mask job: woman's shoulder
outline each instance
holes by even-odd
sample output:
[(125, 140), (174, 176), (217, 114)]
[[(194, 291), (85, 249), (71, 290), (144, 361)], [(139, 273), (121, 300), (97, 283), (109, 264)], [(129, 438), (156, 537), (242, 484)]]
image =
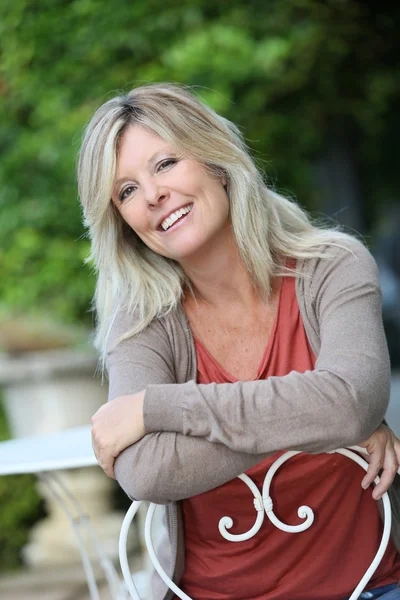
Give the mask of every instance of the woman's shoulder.
[(192, 337), (188, 329), (187, 322), (179, 304), (175, 309), (160, 317), (154, 319), (143, 328), (137, 331), (141, 324), (139, 315), (135, 313), (131, 314), (125, 310), (120, 309), (116, 312), (107, 345), (107, 363), (126, 361), (126, 357), (130, 357), (132, 363), (144, 365), (146, 369), (154, 368), (158, 372), (174, 373), (174, 381), (181, 383), (193, 378), (194, 368), (195, 363)]
[(330, 243), (324, 243), (315, 248), (315, 255), (310, 258), (301, 259), (297, 261), (297, 270), (299, 274), (296, 284), (298, 298), (313, 304), (315, 299), (344, 291), (347, 295), (357, 288), (361, 290), (371, 286), (380, 292), (379, 272), (375, 260), (366, 245), (357, 238), (345, 235), (340, 237), (334, 237)]
[(154, 318), (149, 322), (145, 322), (139, 310), (130, 311), (125, 307), (120, 307), (116, 309), (112, 317), (112, 322), (108, 339), (108, 348), (113, 347), (125, 339), (138, 339), (142, 342), (146, 340), (150, 343), (154, 342), (156, 344), (160, 337), (173, 338), (177, 337), (180, 338), (184, 337), (185, 321), (181, 307), (179, 304), (176, 308), (163, 315)]
[(377, 266), (374, 258), (365, 244), (358, 239), (349, 235), (341, 237), (333, 237), (331, 243), (325, 243), (315, 247), (315, 253), (314, 257), (302, 259), (298, 263), (299, 270), (307, 277), (320, 278), (337, 275), (339, 277), (345, 272), (358, 272), (360, 276), (370, 276), (376, 279), (377, 273)]

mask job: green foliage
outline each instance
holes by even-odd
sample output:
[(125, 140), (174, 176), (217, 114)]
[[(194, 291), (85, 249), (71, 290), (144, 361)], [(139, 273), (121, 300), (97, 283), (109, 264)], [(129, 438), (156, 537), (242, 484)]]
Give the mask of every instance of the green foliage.
[[(27, 475), (10, 476), (0, 477), (0, 572), (19, 566), (21, 562), (21, 549), (27, 543), (30, 526), (43, 514), (42, 502), (36, 490), (34, 477)], [(8, 439), (9, 433), (4, 413), (0, 401), (0, 441)]]
[(361, 0), (234, 0), (218, 3), (207, 0), (136, 0), (120, 0), (117, 4), (100, 0), (8, 0), (0, 5), (0, 274), (2, 302), (23, 309), (37, 308), (59, 318), (90, 323), (88, 311), (95, 278), (81, 262), (88, 252), (78, 204), (74, 173), (76, 156), (83, 127), (97, 106), (118, 91), (149, 81), (177, 81), (195, 86), (201, 97), (241, 126), (258, 159), (272, 181), (277, 180), (279, 188), (295, 193), (303, 204), (315, 209), (318, 199), (311, 167), (324, 146), (336, 137), (346, 136), (357, 153), (371, 220), (376, 216), (378, 194), (381, 206), (397, 193), (396, 159), (399, 87), (399, 7), (384, 2), (372, 5)]
[(67, 322), (73, 317), (85, 320), (90, 302), (92, 291), (91, 278), (83, 263), (89, 251), (89, 244), (87, 240), (79, 242), (68, 236), (46, 236), (39, 230), (27, 225), (9, 235), (9, 243), (0, 248), (0, 279), (8, 284), (3, 289), (2, 302), (11, 307), (38, 307), (42, 313), (48, 312)]

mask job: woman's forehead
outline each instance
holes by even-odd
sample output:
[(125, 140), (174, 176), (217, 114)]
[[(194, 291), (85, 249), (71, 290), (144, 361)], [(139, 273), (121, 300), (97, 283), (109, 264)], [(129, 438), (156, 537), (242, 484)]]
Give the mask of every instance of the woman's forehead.
[(171, 148), (172, 144), (144, 126), (137, 124), (132, 124), (127, 127), (121, 136), (119, 145), (121, 152), (124, 147), (128, 147), (131, 150), (143, 151), (144, 150), (156, 148), (157, 149), (161, 147)]
[(128, 127), (121, 136), (119, 144), (117, 160), (117, 172), (123, 170), (127, 167), (131, 168), (134, 165), (141, 167), (147, 166), (153, 162), (158, 155), (174, 151), (176, 149), (168, 142), (156, 134), (141, 126), (135, 124)]

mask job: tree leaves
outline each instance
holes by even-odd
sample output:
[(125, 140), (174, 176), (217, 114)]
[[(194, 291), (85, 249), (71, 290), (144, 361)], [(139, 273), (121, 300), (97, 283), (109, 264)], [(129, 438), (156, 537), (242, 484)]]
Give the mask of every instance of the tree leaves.
[[(92, 321), (87, 312), (94, 282), (81, 262), (87, 250), (75, 183), (75, 162), (84, 125), (99, 105), (117, 93), (148, 81), (176, 81), (192, 85), (201, 98), (225, 116), (238, 123), (271, 181), (295, 195), (307, 206), (316, 208), (320, 192), (314, 185), (313, 163), (327, 144), (339, 134), (350, 134), (364, 180), (363, 187), (371, 218), (377, 217), (377, 193), (384, 203), (397, 191), (396, 142), (392, 123), (397, 122), (399, 94), (399, 8), (382, 3), (378, 6), (356, 0), (247, 0), (236, 0), (216, 3), (209, 0), (171, 0), (162, 4), (159, 0), (120, 0), (117, 5), (99, 0), (44, 0), (39, 4), (33, 0), (16, 0), (0, 5), (0, 265), (2, 301), (24, 310), (39, 306), (64, 319)], [(35, 257), (22, 235), (35, 244)]]

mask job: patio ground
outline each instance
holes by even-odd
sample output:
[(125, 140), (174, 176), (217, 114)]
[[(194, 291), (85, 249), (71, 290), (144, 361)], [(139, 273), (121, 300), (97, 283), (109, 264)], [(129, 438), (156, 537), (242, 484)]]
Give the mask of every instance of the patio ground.
[[(5, 600), (90, 600), (90, 597), (82, 566), (78, 565), (62, 568), (53, 568), (49, 570), (24, 570), (0, 576), (0, 599)], [(113, 600), (104, 579), (99, 575), (97, 580), (99, 588), (100, 600)], [(130, 564), (133, 574), (143, 568), (143, 559), (137, 556), (130, 558)]]

